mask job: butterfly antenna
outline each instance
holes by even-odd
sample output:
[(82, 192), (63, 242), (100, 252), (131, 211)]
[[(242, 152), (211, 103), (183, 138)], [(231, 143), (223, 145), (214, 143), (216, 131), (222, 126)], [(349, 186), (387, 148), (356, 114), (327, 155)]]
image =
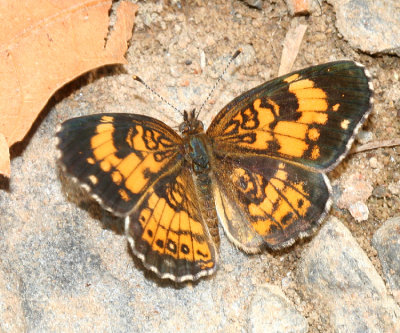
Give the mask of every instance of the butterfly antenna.
[(136, 81), (140, 82), (143, 85), (154, 94), (161, 100), (172, 108), (176, 111), (182, 116), (183, 116), (183, 112), (169, 102), (162, 96), (152, 88), (148, 85), (139, 77), (135, 75), (133, 75), (132, 78)]
[(219, 84), (223, 77), (226, 73), (228, 69), (231, 64), (239, 55), (242, 51), (242, 48), (240, 48), (234, 53), (228, 62), (225, 68), (221, 74), (216, 81), (210, 92), (208, 96), (205, 100), (200, 107), (198, 112), (196, 116), (196, 120), (205, 105), (208, 101), (212, 95), (214, 91)]

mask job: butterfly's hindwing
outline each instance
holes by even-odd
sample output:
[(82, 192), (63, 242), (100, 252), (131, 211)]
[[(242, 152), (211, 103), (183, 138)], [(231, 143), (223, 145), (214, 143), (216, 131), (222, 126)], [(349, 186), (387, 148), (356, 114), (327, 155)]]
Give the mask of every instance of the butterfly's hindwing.
[(318, 225), (330, 206), (329, 196), (330, 192), (329, 183), (325, 175), (309, 171), (281, 161), (256, 156), (237, 158), (226, 158), (215, 156), (215, 172), (218, 192), (216, 194), (217, 210), (227, 233), (234, 243), (248, 252), (255, 252), (265, 245), (271, 248), (278, 248), (290, 245), (298, 238), (307, 235)]
[(177, 165), (174, 172), (162, 178), (151, 188), (146, 193), (140, 203), (126, 220), (126, 233), (134, 253), (142, 259), (146, 267), (155, 272), (162, 278), (169, 278), (175, 281), (195, 280), (201, 276), (212, 274), (216, 270), (217, 256), (215, 247), (202, 216), (199, 204), (196, 200), (196, 195), (189, 169)]

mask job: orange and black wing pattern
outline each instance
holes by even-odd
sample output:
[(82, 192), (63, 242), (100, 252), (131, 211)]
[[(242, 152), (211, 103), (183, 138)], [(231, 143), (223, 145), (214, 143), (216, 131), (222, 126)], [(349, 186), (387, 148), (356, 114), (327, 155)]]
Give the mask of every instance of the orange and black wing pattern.
[(215, 179), (217, 185), (214, 191), (217, 212), (221, 222), (229, 238), (235, 245), (249, 253), (256, 253), (266, 245), (273, 249), (285, 247), (291, 245), (297, 238), (309, 235), (319, 224), (325, 216), (330, 206), (330, 188), (329, 181), (325, 174), (312, 172), (278, 160), (254, 156), (231, 158), (215, 158)]
[(60, 164), (65, 171), (77, 180), (107, 209), (119, 216), (127, 216), (146, 191), (156, 183), (162, 174), (166, 173), (170, 168), (181, 160), (180, 147), (183, 141), (174, 131), (158, 120), (141, 115), (127, 114), (98, 114), (70, 119), (63, 123), (57, 134)]
[(354, 139), (354, 134), (363, 123), (371, 111), (372, 97), (372, 85), (364, 67), (352, 61), (338, 61), (303, 69), (267, 82), (241, 95), (225, 106), (215, 118), (206, 132), (213, 139), (213, 149), (218, 152), (230, 153), (228, 155), (242, 155), (255, 154), (285, 161), (313, 170), (328, 171), (335, 167), (348, 151)]
[(61, 165), (64, 170), (86, 188), (92, 196), (100, 202), (102, 206), (119, 216), (125, 216), (125, 231), (133, 251), (143, 262), (145, 267), (153, 271), (162, 278), (167, 278), (177, 281), (194, 280), (202, 276), (211, 274), (216, 270), (217, 255), (214, 244), (203, 219), (196, 197), (193, 181), (182, 154), (182, 140), (170, 127), (155, 119), (141, 115), (127, 114), (100, 114), (70, 119), (63, 123), (57, 134)]
[(272, 248), (278, 248), (292, 244), (295, 239), (309, 234), (320, 222), (330, 207), (330, 189), (329, 180), (322, 172), (330, 170), (345, 156), (349, 149), (356, 133), (371, 111), (372, 97), (372, 86), (367, 72), (362, 66), (351, 61), (340, 61), (303, 69), (267, 82), (241, 95), (225, 106), (212, 122), (207, 132), (210, 138), (214, 156), (213, 169), (217, 185), (214, 192), (218, 214), (230, 239), (238, 246), (249, 252), (254, 252), (266, 245)]
[(203, 219), (195, 191), (194, 184), (189, 169), (176, 166), (173, 172), (159, 180), (144, 196), (138, 205), (126, 220), (126, 234), (133, 251), (143, 262), (145, 267), (153, 271), (162, 278), (167, 278), (179, 282), (198, 279), (199, 277), (212, 274), (216, 270), (217, 260), (217, 252), (209, 231)]

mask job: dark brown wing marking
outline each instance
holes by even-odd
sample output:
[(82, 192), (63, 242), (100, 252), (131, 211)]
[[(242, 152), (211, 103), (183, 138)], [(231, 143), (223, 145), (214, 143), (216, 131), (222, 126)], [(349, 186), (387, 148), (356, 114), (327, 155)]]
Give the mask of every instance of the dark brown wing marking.
[(148, 189), (157, 181), (159, 177), (182, 159), (181, 151), (182, 139), (171, 129), (160, 121), (146, 116), (129, 114), (100, 114), (70, 119), (62, 124), (61, 130), (57, 133), (61, 164), (67, 173), (74, 177), (87, 188), (93, 196), (103, 204), (105, 208), (120, 216), (124, 216), (130, 212), (136, 203)]
[(143, 262), (145, 267), (153, 271), (162, 278), (168, 278), (175, 281), (195, 280), (202, 276), (209, 275), (215, 271), (217, 262), (217, 253), (215, 247), (197, 204), (193, 181), (187, 168), (177, 167), (175, 171), (159, 180), (153, 187), (149, 189), (141, 202), (126, 219), (126, 234), (133, 251)]
[(363, 123), (371, 110), (372, 100), (372, 85), (367, 72), (362, 66), (350, 61), (339, 61), (303, 69), (265, 83), (241, 95), (225, 106), (212, 122), (206, 133), (213, 139), (213, 147), (216, 152), (240, 156), (252, 154), (274, 158), (293, 163), (302, 167), (318, 171), (329, 170), (339, 163), (349, 149), (355, 133)]

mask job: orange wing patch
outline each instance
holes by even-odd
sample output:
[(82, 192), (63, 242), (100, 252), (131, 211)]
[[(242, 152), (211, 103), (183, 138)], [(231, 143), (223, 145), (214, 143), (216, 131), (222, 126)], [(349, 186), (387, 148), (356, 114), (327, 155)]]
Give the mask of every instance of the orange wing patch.
[[(117, 156), (118, 150), (114, 141), (113, 135), (115, 130), (113, 123), (113, 117), (106, 116), (101, 119), (101, 123), (96, 127), (95, 134), (91, 139), (91, 147), (94, 159), (89, 158), (91, 164), (98, 162), (103, 172), (109, 172), (113, 170), (111, 176), (113, 181), (119, 185), (123, 181), (126, 188), (132, 193), (136, 194), (141, 193), (148, 183), (148, 178), (145, 173), (150, 173), (155, 174), (161, 171), (168, 162), (174, 151), (171, 151), (172, 142), (161, 136), (161, 134), (153, 129), (145, 129), (142, 125), (136, 124), (131, 127), (124, 141), (132, 148), (132, 152), (128, 155), (122, 158)], [(125, 201), (129, 201), (129, 196), (125, 190), (121, 196)]]
[(299, 182), (295, 183), (292, 181), (288, 181), (288, 175), (285, 169), (285, 165), (280, 162), (279, 168), (271, 178), (269, 182), (265, 184), (261, 175), (257, 174), (250, 175), (248, 171), (239, 168), (235, 168), (231, 179), (234, 185), (241, 188), (242, 193), (256, 192), (255, 201), (247, 206), (253, 221), (253, 226), (259, 235), (266, 236), (270, 233), (272, 227), (284, 230), (288, 226), (295, 220), (304, 217), (308, 210), (311, 204), (304, 189), (304, 182)]
[(60, 159), (62, 165), (68, 173), (77, 178), (105, 208), (120, 216), (126, 216), (134, 207), (143, 194), (163, 173), (182, 159), (179, 148), (183, 140), (171, 129), (155, 119), (140, 115), (122, 114), (99, 114), (85, 117), (74, 118), (65, 122), (57, 135), (59, 139), (58, 147), (62, 153)]
[[(178, 281), (193, 280), (199, 276), (210, 274), (216, 269), (216, 250), (201, 214), (199, 208), (194, 201), (196, 197), (193, 188), (193, 182), (187, 169), (182, 169), (180, 175), (175, 173), (167, 176), (160, 181), (160, 187), (150, 189), (141, 203), (132, 213), (126, 226), (126, 232), (134, 252), (143, 259), (145, 265), (162, 277), (167, 277)], [(154, 258), (162, 258), (162, 261), (153, 262)]]
[[(177, 259), (183, 259), (191, 261), (209, 261), (212, 257), (210, 247), (206, 240), (204, 227), (201, 222), (191, 217), (188, 212), (183, 210), (179, 211), (170, 206), (165, 198), (159, 197), (154, 191), (149, 197), (146, 206), (139, 213), (139, 222), (143, 229), (143, 234), (142, 238), (148, 243), (153, 251), (162, 254), (167, 254)], [(177, 178), (178, 183), (181, 180)]]
[(256, 252), (266, 244), (273, 248), (289, 245), (300, 234), (305, 233), (318, 223), (320, 216), (324, 214), (329, 206), (329, 193), (327, 180), (324, 176), (287, 163), (272, 159), (267, 161), (261, 157), (253, 156), (228, 158), (216, 155), (215, 181), (218, 185), (218, 189), (215, 193), (217, 211), (226, 232), (230, 239), (239, 247), (250, 253)]

